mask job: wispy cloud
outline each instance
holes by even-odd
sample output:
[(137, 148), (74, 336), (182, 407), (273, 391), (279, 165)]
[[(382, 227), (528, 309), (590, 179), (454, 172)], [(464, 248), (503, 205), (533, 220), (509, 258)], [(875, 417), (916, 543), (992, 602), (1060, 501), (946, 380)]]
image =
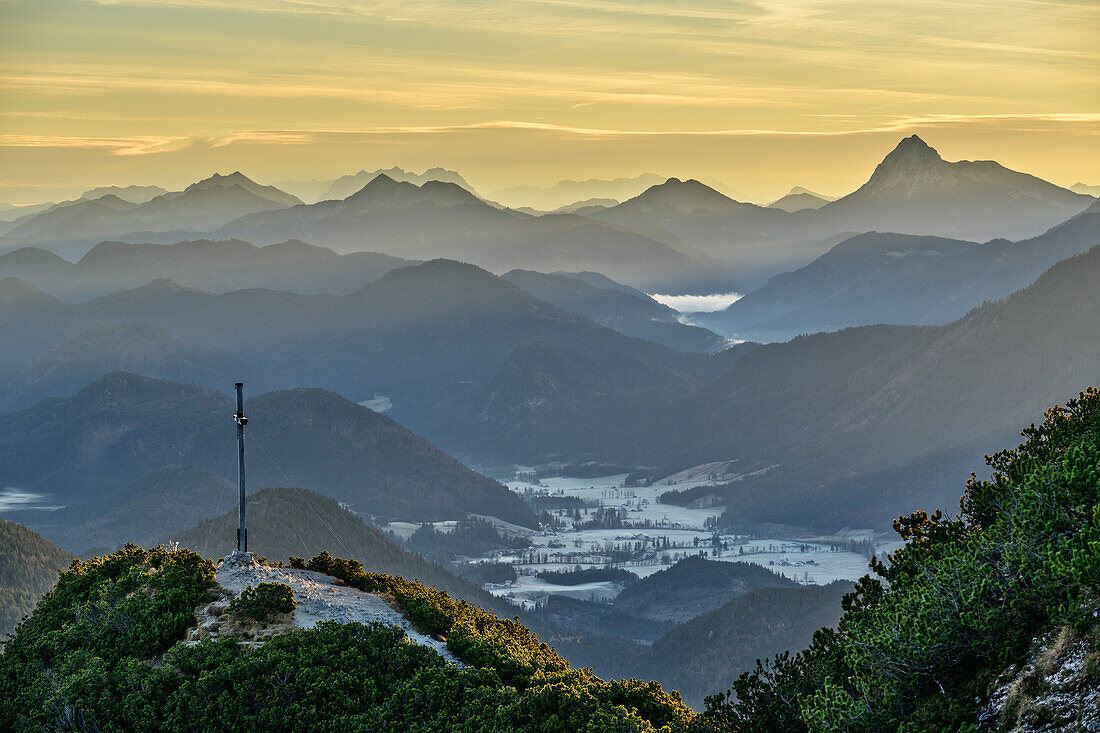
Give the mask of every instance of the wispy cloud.
[(9, 134), (0, 134), (0, 147), (31, 148), (78, 148), (105, 149), (114, 155), (143, 155), (161, 153), (186, 148), (192, 143), (191, 139), (186, 137), (139, 136), (131, 137), (89, 137)]
[(270, 130), (251, 130), (239, 131), (213, 140), (214, 148), (240, 143), (283, 145), (304, 145), (355, 137), (444, 134), (497, 130), (510, 131), (524, 131), (593, 138), (628, 137), (736, 137), (757, 136), (828, 137), (907, 132), (915, 129), (951, 125), (1007, 125), (1027, 123), (1050, 123), (1058, 125), (1100, 125), (1100, 113), (1021, 113), (1023, 114), (933, 115), (899, 117), (871, 125), (857, 126), (834, 130), (733, 128), (729, 129), (673, 130), (649, 130), (581, 127), (539, 122), (511, 120), (498, 120), (458, 125), (394, 126), (362, 129)]

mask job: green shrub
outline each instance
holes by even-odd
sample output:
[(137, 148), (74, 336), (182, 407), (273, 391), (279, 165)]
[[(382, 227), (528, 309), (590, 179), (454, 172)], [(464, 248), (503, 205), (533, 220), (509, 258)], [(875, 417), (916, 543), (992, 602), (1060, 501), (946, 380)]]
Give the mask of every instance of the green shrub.
[(954, 518), (919, 511), (895, 521), (894, 527), (906, 544), (885, 563), (871, 561), (876, 577), (865, 576), (844, 602), (844, 613), (835, 633), (819, 634), (810, 648), (793, 658), (783, 657), (742, 677), (733, 685), (735, 696), (710, 697), (705, 718), (715, 726), (729, 730), (944, 733), (977, 729), (977, 709), (994, 678), (1008, 666), (1023, 661), (1034, 638), (1064, 622), (1083, 628), (1092, 621), (1083, 601), (1100, 591), (1100, 393), (1091, 388), (1063, 406), (1049, 409), (1042, 424), (1023, 430), (1024, 444), (986, 458), (992, 470), (990, 480), (970, 479), (961, 500), (961, 513)]
[(626, 730), (684, 730), (695, 717), (676, 692), (665, 692), (659, 685), (632, 680), (603, 681), (587, 669), (575, 670), (551, 648), (516, 620), (501, 619), (475, 606), (451, 598), (445, 593), (402, 578), (365, 572), (357, 561), (331, 557), (326, 551), (308, 561), (301, 558), (290, 558), (291, 567), (326, 573), (359, 590), (390, 594), (420, 632), (445, 638), (448, 647), (468, 665), (493, 672), (502, 682), (522, 693), (525, 704), (561, 723), (564, 727), (550, 727), (546, 730), (603, 730), (601, 721), (618, 721), (607, 730), (623, 730), (622, 720), (630, 721)]
[(235, 599), (230, 603), (229, 613), (239, 621), (251, 620), (263, 623), (271, 620), (278, 615), (292, 613), (296, 606), (293, 589), (288, 585), (280, 583), (261, 583), (254, 588), (249, 586)]
[[(211, 599), (215, 568), (189, 551), (147, 550), (130, 546), (109, 556), (74, 564), (16, 632), (0, 659), (0, 730), (171, 731), (343, 731), (347, 730), (456, 731), (518, 731), (524, 733), (672, 733), (686, 729), (694, 716), (678, 699), (651, 682), (599, 680), (588, 670), (573, 670), (536, 636), (515, 621), (502, 620), (435, 590), (399, 578), (365, 573), (359, 563), (321, 555), (307, 565), (327, 569), (351, 586), (391, 593), (420, 627), (447, 638), (448, 645), (463, 657), (464, 668), (449, 663), (429, 647), (411, 643), (400, 627), (322, 622), (312, 628), (279, 634), (253, 648), (229, 639), (181, 644), (188, 627), (196, 621), (195, 608)], [(264, 613), (287, 608), (294, 599), (286, 585), (264, 584), (245, 591), (237, 609)]]

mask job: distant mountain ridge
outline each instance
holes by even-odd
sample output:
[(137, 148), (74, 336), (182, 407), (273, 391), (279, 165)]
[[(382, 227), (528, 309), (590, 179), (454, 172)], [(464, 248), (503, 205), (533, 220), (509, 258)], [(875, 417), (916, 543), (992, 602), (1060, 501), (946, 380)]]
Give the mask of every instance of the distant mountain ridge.
[(653, 300), (643, 293), (631, 294), (615, 284), (610, 287), (595, 287), (583, 279), (562, 274), (544, 274), (521, 270), (514, 270), (503, 275), (503, 279), (516, 285), (540, 299), (553, 304), (568, 312), (584, 316), (599, 324), (629, 336), (641, 338), (673, 348), (688, 351), (711, 352), (727, 347), (730, 341), (704, 329), (680, 323), (677, 312)]
[(806, 209), (817, 209), (836, 199), (827, 197), (796, 185), (788, 194), (768, 204), (769, 208), (778, 208), (791, 213)]
[[(295, 389), (250, 397), (246, 402), (253, 453), (249, 473), (253, 487), (293, 484), (340, 499), (361, 513), (415, 521), (449, 519), (475, 512), (534, 527), (536, 518), (507, 488), (474, 472), (387, 417), (320, 389)], [(0, 415), (0, 451), (17, 458), (0, 465), (0, 482), (50, 494), (65, 504), (93, 504), (152, 470), (171, 465), (194, 465), (224, 476), (235, 476), (232, 458), (235, 427), (224, 417), (233, 412), (226, 394), (116, 371), (90, 384), (71, 398), (47, 401), (25, 411)]]
[(633, 285), (671, 289), (716, 287), (727, 282), (724, 268), (715, 260), (695, 250), (676, 247), (574, 215), (532, 217), (515, 211), (496, 209), (456, 184), (432, 181), (419, 185), (396, 181), (382, 173), (357, 192), (341, 201), (329, 201), (243, 217), (218, 229), (219, 237), (235, 237), (261, 244), (299, 237), (343, 252), (371, 249), (419, 259), (445, 258), (460, 259), (501, 273), (512, 269), (555, 270), (596, 270)]
[(459, 172), (438, 167), (429, 168), (419, 174), (394, 166), (388, 169), (378, 169), (370, 172), (362, 170), (355, 174), (343, 176), (334, 180), (317, 201), (342, 200), (357, 192), (381, 175), (398, 182), (406, 182), (419, 186), (430, 181), (436, 181), (455, 184), (477, 197), (477, 192)]
[(993, 161), (944, 161), (936, 151), (915, 134), (904, 139), (876, 168), (869, 180), (857, 190), (819, 209), (816, 219), (822, 225), (851, 229), (948, 236), (982, 241), (997, 237), (1016, 239), (1033, 236), (1082, 211), (1092, 203), (1088, 198), (1030, 175), (1011, 170)]
[(1100, 203), (1094, 205), (1036, 238), (1015, 242), (996, 240), (980, 244), (928, 236), (870, 233), (845, 240), (802, 269), (775, 276), (762, 288), (745, 296), (724, 311), (698, 315), (696, 321), (720, 332), (758, 340), (781, 340), (805, 333), (878, 323), (916, 324), (921, 325), (944, 323), (962, 316), (984, 302), (999, 299), (1029, 284), (1054, 264), (1100, 244)]
[(169, 190), (156, 186), (143, 186), (139, 185), (113, 186), (102, 186), (85, 191), (79, 198), (92, 200), (101, 198), (107, 195), (113, 195), (123, 200), (136, 204), (144, 203), (160, 195), (167, 194)]
[(220, 349), (193, 345), (175, 338), (166, 331), (146, 323), (137, 322), (118, 326), (112, 325), (96, 327), (80, 334), (44, 355), (18, 376), (8, 381), (1, 381), (0, 412), (32, 404), (48, 397), (74, 394), (87, 384), (109, 373), (123, 370), (161, 379), (192, 382), (211, 387), (223, 382), (226, 374), (236, 374), (243, 378), (251, 372), (241, 360)]
[(736, 201), (699, 182), (671, 179), (611, 208), (590, 213), (591, 217), (642, 233), (675, 246), (693, 246), (725, 262), (737, 279), (762, 284), (768, 277), (803, 266), (825, 252), (833, 236), (873, 231), (934, 236), (981, 241), (997, 238), (1021, 239), (1038, 235), (1090, 207), (1094, 199), (989, 161), (945, 162), (936, 151), (915, 135), (903, 139), (878, 165), (866, 183), (848, 195), (816, 207), (791, 212)]
[(64, 250), (79, 251), (97, 241), (136, 232), (210, 231), (246, 214), (286, 207), (302, 203), (299, 199), (276, 188), (257, 184), (239, 171), (228, 175), (217, 174), (197, 182), (180, 191), (164, 193), (141, 203), (125, 201), (112, 193), (95, 199), (81, 199), (56, 205), (44, 212), (17, 219), (5, 232), (6, 240), (14, 243), (31, 244), (46, 243)]
[(554, 210), (573, 202), (596, 198), (607, 198), (621, 200), (632, 197), (649, 187), (665, 180), (661, 176), (651, 173), (644, 173), (637, 176), (612, 179), (562, 180), (550, 186), (523, 185), (494, 191), (489, 195), (513, 206), (527, 206), (543, 210)]
[(294, 239), (260, 248), (240, 240), (197, 240), (168, 245), (107, 242), (99, 243), (74, 264), (46, 250), (26, 247), (0, 255), (0, 277), (18, 276), (65, 300), (78, 301), (140, 286), (154, 279), (167, 279), (220, 292), (257, 287), (263, 287), (291, 292), (344, 294), (357, 289), (397, 267), (413, 264), (408, 260), (372, 252), (357, 252), (344, 255)]

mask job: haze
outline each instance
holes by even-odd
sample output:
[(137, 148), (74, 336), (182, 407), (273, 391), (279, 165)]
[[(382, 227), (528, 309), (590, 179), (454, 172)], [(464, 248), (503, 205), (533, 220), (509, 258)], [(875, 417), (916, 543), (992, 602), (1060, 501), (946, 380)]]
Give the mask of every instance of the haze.
[(768, 201), (799, 184), (832, 196), (848, 193), (904, 134), (932, 135), (945, 159), (994, 159), (1064, 186), (1100, 180), (1100, 86), (1096, 72), (1100, 8), (1089, 2), (840, 2), (836, 0), (668, 4), (534, 0), (494, 4), (432, 1), (419, 3), (268, 0), (6, 0), (0, 6), (0, 201), (23, 203), (64, 199), (96, 184), (141, 183), (177, 188), (216, 171), (242, 170), (261, 182), (319, 179), (396, 164), (418, 170), (437, 165), (461, 171), (481, 193), (572, 178), (631, 176), (646, 172), (719, 180), (749, 200)]

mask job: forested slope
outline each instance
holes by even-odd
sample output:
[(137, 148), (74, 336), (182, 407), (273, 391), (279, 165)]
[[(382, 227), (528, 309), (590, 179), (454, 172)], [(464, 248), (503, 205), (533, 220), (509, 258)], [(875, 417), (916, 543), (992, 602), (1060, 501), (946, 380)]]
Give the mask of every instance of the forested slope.
[(34, 607), (41, 595), (50, 589), (57, 580), (58, 572), (66, 567), (74, 558), (71, 554), (57, 547), (36, 533), (17, 523), (0, 519), (0, 642)]
[[(866, 576), (843, 602), (844, 613), (836, 630), (820, 630), (807, 650), (793, 657), (783, 655), (736, 680), (736, 699), (712, 698), (707, 715), (722, 729), (736, 731), (772, 731), (941, 733), (984, 730), (1010, 730), (1029, 715), (1060, 730), (1093, 729), (1097, 690), (1100, 686), (1100, 623), (1097, 618), (1100, 583), (1100, 392), (1091, 388), (1063, 406), (1048, 409), (1043, 423), (1023, 430), (1024, 444), (989, 457), (991, 478), (969, 480), (957, 516), (919, 511), (899, 518), (894, 526), (906, 545), (890, 556), (890, 564), (873, 563), (876, 577)], [(990, 694), (1002, 674), (1026, 663), (1039, 638), (1060, 630), (1059, 648), (1081, 642), (1093, 650), (1073, 672), (1083, 681), (1057, 721), (1029, 701), (1043, 690), (1025, 688), (1014, 704), (989, 713)]]

